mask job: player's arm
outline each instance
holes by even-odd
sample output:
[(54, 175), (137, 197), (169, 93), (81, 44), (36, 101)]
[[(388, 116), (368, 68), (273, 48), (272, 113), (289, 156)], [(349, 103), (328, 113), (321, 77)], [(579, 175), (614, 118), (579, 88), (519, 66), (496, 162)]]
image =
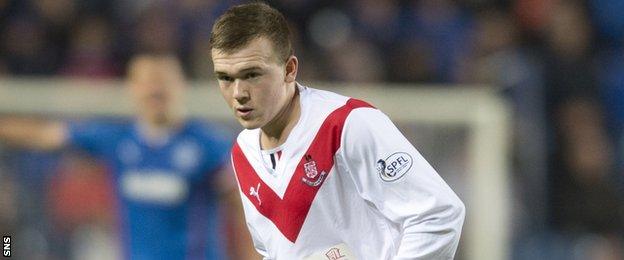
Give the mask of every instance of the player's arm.
[(236, 260), (259, 259), (263, 259), (254, 249), (254, 244), (246, 225), (241, 198), (237, 186), (233, 171), (229, 163), (226, 163), (227, 166), (221, 168), (218, 174), (219, 176), (218, 185), (221, 196), (221, 202), (224, 206), (223, 208), (225, 211), (227, 221), (228, 220), (230, 235), (228, 248), (230, 259)]
[(66, 132), (67, 132), (67, 128), (66, 124), (62, 122), (41, 120), (32, 118), (18, 117), (0, 117), (0, 142), (3, 142), (9, 145), (31, 149), (42, 150), (50, 150), (59, 149), (67, 143)]
[(342, 137), (342, 149), (339, 160), (343, 160), (360, 192), (360, 196), (371, 203), (375, 209), (388, 219), (401, 227), (402, 236), (395, 259), (452, 259), (457, 248), (465, 214), (464, 205), (446, 183), (385, 115), (377, 109), (369, 108), (360, 108), (351, 112), (345, 124)]

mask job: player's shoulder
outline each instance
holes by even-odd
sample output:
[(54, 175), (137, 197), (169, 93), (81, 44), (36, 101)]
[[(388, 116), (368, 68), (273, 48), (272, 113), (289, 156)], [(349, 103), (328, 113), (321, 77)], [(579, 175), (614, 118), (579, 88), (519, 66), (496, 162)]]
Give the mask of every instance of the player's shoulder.
[[(330, 91), (307, 87), (299, 85), (303, 101), (303, 105), (308, 109), (307, 114), (311, 115), (307, 121), (311, 122), (311, 125), (330, 124), (336, 124), (343, 128), (353, 127), (353, 125), (359, 125), (356, 127), (374, 127), (374, 123), (370, 125), (371, 120), (374, 122), (385, 115), (371, 104), (364, 100), (347, 96)], [(356, 121), (352, 123), (348, 123), (348, 121)], [(315, 129), (313, 126), (311, 129)]]
[(307, 100), (307, 102), (311, 104), (312, 107), (317, 107), (326, 109), (331, 111), (342, 108), (349, 111), (354, 110), (360, 108), (376, 108), (367, 101), (347, 96), (331, 91), (307, 87), (302, 85), (301, 84), (300, 89), (303, 89), (302, 93), (302, 97)]
[(351, 98), (331, 91), (309, 87), (304, 85), (298, 84), (299, 91), (301, 96), (301, 99), (305, 102), (310, 103), (312, 107), (330, 109), (334, 109), (344, 105), (344, 104)]
[(353, 104), (350, 106), (352, 107), (345, 121), (345, 127), (354, 128), (372, 127), (390, 122), (390, 120), (388, 116), (380, 110), (366, 102), (361, 100), (353, 99), (348, 102)]

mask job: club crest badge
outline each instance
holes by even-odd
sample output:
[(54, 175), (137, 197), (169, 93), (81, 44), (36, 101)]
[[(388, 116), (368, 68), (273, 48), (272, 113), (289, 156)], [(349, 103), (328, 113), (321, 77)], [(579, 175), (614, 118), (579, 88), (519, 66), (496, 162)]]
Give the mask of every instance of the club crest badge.
[(315, 187), (321, 184), (326, 174), (326, 172), (325, 171), (321, 171), (320, 176), (317, 167), (316, 161), (313, 160), (311, 155), (307, 154), (305, 157), (306, 162), (305, 162), (303, 166), (304, 166), (305, 177), (302, 178), (302, 181), (306, 184), (310, 186)]
[(306, 155), (306, 163), (304, 163), (304, 170), (308, 178), (315, 178), (318, 174), (316, 162), (313, 160), (312, 159), (310, 155)]

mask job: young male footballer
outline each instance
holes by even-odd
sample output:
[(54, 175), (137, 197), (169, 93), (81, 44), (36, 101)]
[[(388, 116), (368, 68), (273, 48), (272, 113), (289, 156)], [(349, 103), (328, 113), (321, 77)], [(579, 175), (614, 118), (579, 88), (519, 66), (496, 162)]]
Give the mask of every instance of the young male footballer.
[(240, 124), (244, 127), (232, 148), (232, 160), (243, 202), (246, 221), (257, 251), (266, 259), (452, 259), (457, 248), (466, 209), (461, 201), (430, 165), (399, 131), (385, 114), (366, 102), (326, 91), (310, 88), (297, 83), (298, 58), (293, 53), (289, 29), (283, 15), (268, 5), (258, 2), (232, 7), (215, 22), (211, 36), (212, 58), (221, 93)]

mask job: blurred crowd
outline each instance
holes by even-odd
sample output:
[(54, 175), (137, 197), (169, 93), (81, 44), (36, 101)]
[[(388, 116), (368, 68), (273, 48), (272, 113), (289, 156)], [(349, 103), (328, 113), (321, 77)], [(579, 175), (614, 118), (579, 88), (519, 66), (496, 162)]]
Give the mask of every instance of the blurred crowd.
[[(514, 152), (513, 185), (515, 194), (513, 259), (624, 259), (623, 227), (624, 223), (624, 40), (624, 0), (343, 0), (277, 0), (268, 2), (286, 14), (294, 32), (295, 52), (301, 63), (300, 79), (304, 82), (319, 81), (426, 84), (442, 88), (488, 86), (510, 101), (514, 114)], [(213, 77), (208, 40), (214, 19), (230, 6), (243, 1), (224, 0), (0, 0), (0, 77), (45, 76), (116, 78), (123, 76), (125, 65), (132, 54), (147, 51), (179, 54), (189, 77), (198, 80), (209, 80)], [(74, 215), (61, 205), (51, 204), (52, 210), (65, 222)], [(5, 208), (11, 200), (0, 195), (0, 207)], [(97, 179), (77, 180), (86, 187), (88, 181), (98, 183)], [(68, 185), (61, 176), (53, 185)], [(46, 163), (34, 159), (33, 169)], [(70, 164), (62, 167), (89, 168)], [(106, 205), (105, 196), (96, 198)]]

